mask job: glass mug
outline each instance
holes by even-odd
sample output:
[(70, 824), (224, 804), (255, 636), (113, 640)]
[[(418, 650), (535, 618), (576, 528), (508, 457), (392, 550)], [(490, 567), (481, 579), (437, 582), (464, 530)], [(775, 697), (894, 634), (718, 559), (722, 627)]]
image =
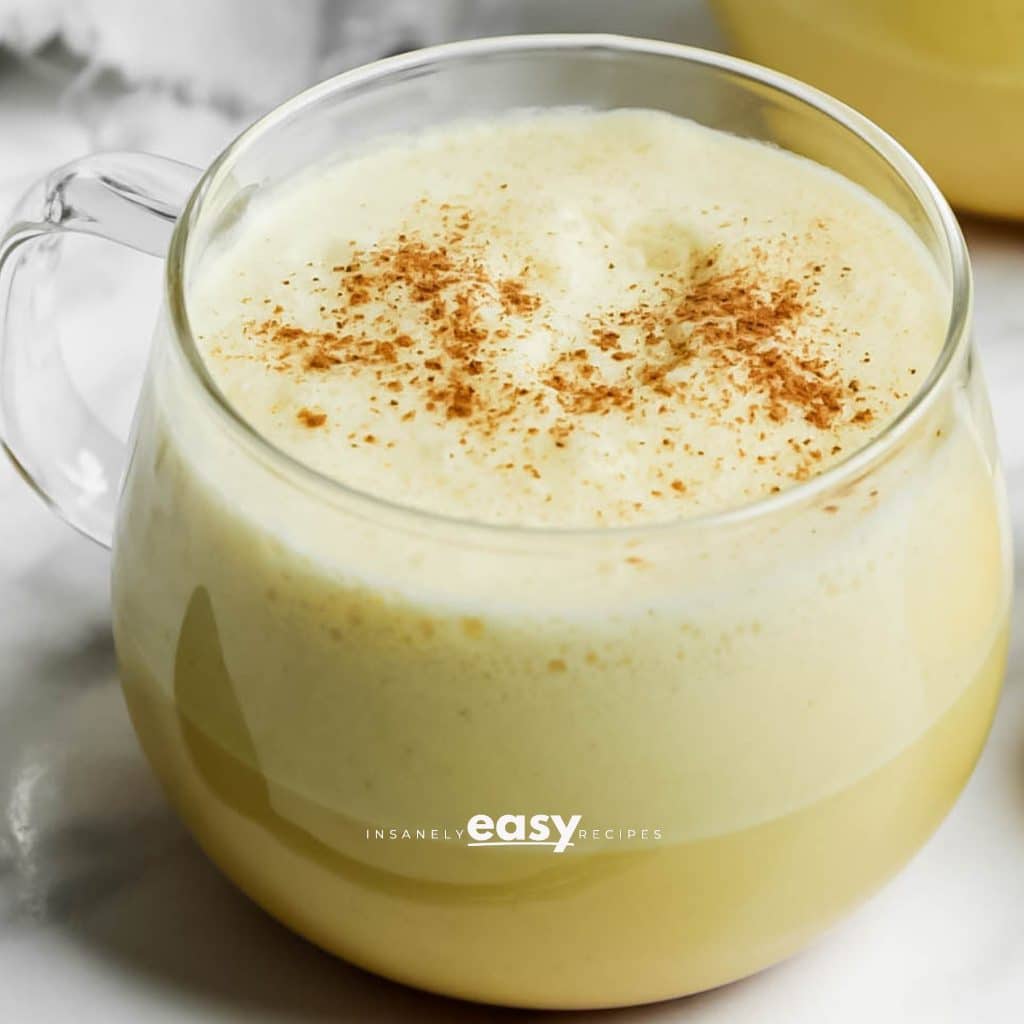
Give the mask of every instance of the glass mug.
[[(723, 984), (785, 958), (872, 892), (917, 850), (952, 806), (982, 747), (1001, 685), (1010, 594), (1010, 549), (989, 408), (970, 343), (970, 275), (964, 243), (947, 204), (908, 154), (864, 118), (808, 86), (733, 58), (666, 43), (591, 35), (481, 39), (399, 56), (330, 80), (293, 99), (246, 131), (202, 174), (154, 156), (97, 155), (60, 169), (26, 198), (3, 245), (8, 291), (4, 391), (6, 445), (27, 478), (76, 527), (113, 547), (113, 625), (125, 696), (143, 748), (177, 809), (209, 856), (262, 907), (317, 944), (379, 974), (444, 994), (526, 1007), (600, 1007), (658, 1000)], [(510, 528), (432, 514), (362, 494), (299, 463), (256, 433), (218, 391), (189, 332), (188, 294), (207, 252), (242, 217), (251, 198), (321, 159), (334, 159), (378, 136), (524, 106), (654, 107), (791, 149), (834, 168), (878, 196), (917, 233), (949, 288), (948, 337), (918, 396), (865, 448), (819, 476), (747, 507), (667, 524), (603, 529)], [(61, 230), (101, 234), (167, 259), (166, 293), (118, 497), (123, 450), (84, 417), (63, 433), (47, 411), (75, 404), (29, 308), (38, 255)]]

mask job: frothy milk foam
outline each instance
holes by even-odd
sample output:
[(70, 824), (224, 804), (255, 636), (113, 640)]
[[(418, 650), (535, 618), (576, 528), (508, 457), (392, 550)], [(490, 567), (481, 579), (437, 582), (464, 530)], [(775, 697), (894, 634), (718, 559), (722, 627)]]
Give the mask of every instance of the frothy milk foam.
[[(258, 199), (191, 276), (187, 306), (200, 351), (220, 390), (258, 432), (299, 461), (355, 490), (436, 514), (505, 527), (649, 527), (560, 538), (421, 519), (293, 475), (222, 427), (169, 349), (154, 375), (116, 549), (115, 626), (128, 701), (141, 738), (183, 815), (214, 858), (260, 902), (314, 940), (386, 975), (471, 998), (547, 1006), (603, 1005), (678, 994), (726, 981), (786, 955), (902, 863), (943, 815), (972, 766), (999, 687), (1007, 591), (989, 443), (965, 396), (936, 405), (900, 455), (823, 501), (717, 530), (698, 521), (795, 486), (850, 456), (893, 420), (928, 374), (941, 346), (951, 298), (922, 246), (890, 211), (849, 181), (792, 155), (658, 113), (561, 111), (446, 127), (314, 170)], [(470, 848), (456, 841), (374, 842), (374, 828), (462, 827), (475, 815), (562, 815), (621, 832), (587, 836), (553, 859), (536, 850)]]
[(274, 198), (201, 276), (190, 308), (200, 343), (222, 389), (261, 433), (329, 476), (374, 494), (449, 515), (513, 524), (572, 526), (650, 522), (733, 507), (803, 480), (861, 447), (905, 401), (932, 364), (943, 339), (949, 297), (904, 224), (837, 175), (780, 151), (754, 148), (764, 176), (750, 173), (751, 143), (658, 113), (633, 111), (600, 115), (550, 114), (435, 133), (348, 161)]

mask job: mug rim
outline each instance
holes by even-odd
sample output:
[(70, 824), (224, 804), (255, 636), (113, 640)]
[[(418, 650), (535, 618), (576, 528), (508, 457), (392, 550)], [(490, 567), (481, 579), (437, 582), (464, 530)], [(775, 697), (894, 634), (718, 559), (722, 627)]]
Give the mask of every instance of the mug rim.
[[(200, 177), (175, 225), (165, 262), (164, 283), (175, 343), (208, 399), (229, 426), (280, 466), (319, 489), (367, 504), (373, 510), (434, 525), (478, 530), (496, 537), (603, 537), (611, 540), (691, 529), (732, 526), (776, 514), (828, 494), (867, 472), (887, 455), (925, 414), (969, 343), (973, 285), (966, 243), (950, 205), (928, 174), (901, 144), (867, 117), (828, 94), (791, 76), (730, 55), (680, 43), (603, 33), (546, 33), (487, 37), (444, 43), (388, 57), (339, 73), (300, 92), (257, 119), (223, 149)], [(185, 300), (184, 271), (193, 229), (204, 207), (204, 199), (242, 151), (296, 114), (324, 98), (418, 68), (486, 54), (543, 53), (586, 50), (672, 58), (736, 76), (784, 94), (832, 119), (873, 150), (909, 189), (946, 252), (950, 285), (950, 308), (943, 344), (922, 384), (896, 416), (848, 456), (822, 472), (780, 491), (719, 511), (636, 524), (582, 527), (502, 523), (432, 511), (356, 488), (317, 469), (284, 450), (257, 429), (229, 400), (213, 377), (195, 342)]]

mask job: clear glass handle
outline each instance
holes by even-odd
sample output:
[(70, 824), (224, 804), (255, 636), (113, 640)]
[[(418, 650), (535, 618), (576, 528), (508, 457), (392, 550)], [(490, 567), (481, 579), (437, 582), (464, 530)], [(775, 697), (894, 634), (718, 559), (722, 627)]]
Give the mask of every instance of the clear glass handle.
[(64, 364), (54, 332), (43, 329), (32, 300), (38, 284), (51, 272), (53, 251), (62, 232), (84, 233), (105, 238), (154, 256), (164, 256), (177, 218), (202, 171), (169, 159), (138, 153), (101, 153), (69, 163), (35, 184), (16, 207), (0, 242), (0, 439), (23, 477), (57, 513), (78, 530), (105, 546), (110, 546), (118, 494), (126, 457), (126, 440), (114, 436), (85, 404)]

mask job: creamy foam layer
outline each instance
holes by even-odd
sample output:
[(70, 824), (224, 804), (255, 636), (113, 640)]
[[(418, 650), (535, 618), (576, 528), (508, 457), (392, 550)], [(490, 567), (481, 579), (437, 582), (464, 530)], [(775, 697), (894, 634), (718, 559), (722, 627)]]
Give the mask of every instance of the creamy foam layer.
[(260, 199), (206, 262), (188, 300), (201, 351), (223, 391), (255, 428), (299, 459), (355, 488), (425, 509), (495, 522), (572, 526), (647, 522), (722, 510), (791, 486), (851, 454), (890, 421), (924, 379), (942, 343), (950, 299), (919, 242), (893, 214), (855, 185), (807, 160), (660, 113), (563, 111), (458, 125), (385, 144), (338, 165), (316, 169)]

